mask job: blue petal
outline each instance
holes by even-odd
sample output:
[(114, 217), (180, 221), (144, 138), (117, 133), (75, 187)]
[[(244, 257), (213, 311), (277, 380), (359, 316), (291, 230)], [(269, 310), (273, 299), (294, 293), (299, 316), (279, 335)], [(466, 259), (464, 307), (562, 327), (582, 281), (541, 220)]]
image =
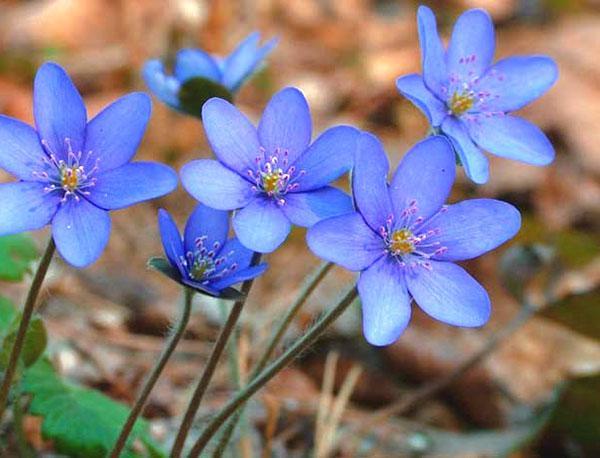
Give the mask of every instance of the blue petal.
[(455, 178), (455, 157), (451, 146), (448, 140), (441, 136), (432, 136), (420, 142), (410, 149), (408, 153), (404, 156), (397, 169), (392, 180), (389, 192), (396, 218), (400, 218), (401, 214), (410, 206), (416, 206), (418, 210), (415, 216), (427, 219), (439, 210), (445, 202), (449, 195)]
[(488, 13), (481, 9), (473, 9), (465, 12), (456, 21), (448, 47), (447, 56), (447, 64), (450, 74), (456, 75), (463, 81), (468, 82), (482, 75), (492, 63), (495, 49), (495, 35), (493, 22)]
[(251, 188), (251, 184), (239, 175), (224, 166), (217, 161), (208, 159), (201, 159), (188, 162), (180, 171), (181, 180), (184, 188), (197, 200), (213, 208), (224, 210), (233, 210), (243, 207), (250, 202), (254, 194)]
[(134, 162), (98, 175), (95, 186), (88, 188), (90, 193), (87, 197), (90, 201), (99, 207), (108, 210), (121, 209), (140, 202), (157, 198), (172, 192), (177, 186), (177, 174), (169, 167), (163, 164), (151, 162)]
[(246, 176), (248, 170), (256, 170), (256, 159), (260, 152), (260, 147), (256, 130), (249, 120), (235, 107), (227, 101), (217, 98), (212, 98), (205, 103), (202, 109), (202, 116), (203, 124), (209, 144), (219, 160), (230, 168)]
[(70, 198), (60, 206), (52, 221), (52, 233), (58, 251), (67, 262), (76, 267), (85, 267), (94, 262), (100, 257), (108, 242), (110, 234), (111, 224), (109, 213), (97, 207), (85, 199), (78, 199)]
[(119, 99), (108, 106), (90, 121), (86, 129), (85, 152), (91, 152), (91, 160), (98, 160), (98, 167), (103, 172), (119, 167), (131, 160), (135, 153), (141, 141), (151, 114), (151, 100), (145, 93), (131, 93)]
[(351, 271), (357, 271), (364, 270), (385, 254), (385, 246), (382, 238), (374, 232), (365, 222), (362, 216), (357, 212), (324, 220), (311, 227), (307, 234), (307, 243), (312, 251), (321, 258), (340, 265)]
[(425, 6), (420, 6), (417, 13), (418, 30), (421, 52), (423, 75), (424, 81), (427, 87), (435, 93), (440, 98), (445, 99), (446, 95), (444, 89), (447, 85), (448, 81), (448, 76), (446, 67), (445, 52), (442, 43), (438, 34), (435, 16), (431, 9)]
[(285, 203), (280, 207), (293, 224), (304, 227), (310, 227), (323, 219), (334, 217), (349, 213), (354, 211), (351, 197), (342, 191), (333, 187), (328, 186), (317, 190), (308, 192), (292, 193), (288, 193), (285, 197)]
[(270, 199), (256, 198), (245, 207), (235, 214), (233, 221), (233, 227), (237, 236), (242, 244), (251, 250), (262, 253), (270, 253), (279, 247), (286, 239), (291, 229), (291, 225), (289, 220), (275, 202)]
[(263, 60), (271, 51), (277, 43), (277, 39), (272, 39), (259, 49), (258, 46), (260, 36), (258, 32), (254, 32), (241, 42), (237, 47), (225, 60), (223, 64), (223, 85), (235, 92), (243, 82), (256, 70)]
[(159, 209), (158, 216), (159, 230), (164, 252), (172, 266), (178, 269), (180, 273), (183, 277), (187, 277), (187, 272), (185, 268), (182, 264), (182, 260), (184, 257), (184, 246), (177, 226), (170, 214), (165, 209)]
[(25, 180), (32, 180), (34, 171), (41, 171), (47, 167), (44, 161), (47, 157), (40, 143), (37, 132), (30, 126), (18, 120), (0, 114), (0, 167), (18, 178)]
[(236, 264), (236, 268), (242, 270), (250, 267), (254, 253), (253, 251), (247, 248), (235, 237), (226, 241), (218, 256), (225, 258), (223, 265), (217, 270), (217, 274), (225, 268), (230, 268), (232, 264)]
[(352, 185), (354, 197), (358, 209), (372, 229), (379, 233), (380, 228), (385, 227), (389, 218), (394, 214), (388, 190), (387, 179), (389, 168), (388, 160), (381, 143), (375, 136), (367, 133), (362, 133), (358, 141), (357, 154), (352, 179)]
[(213, 57), (199, 49), (182, 49), (176, 54), (174, 69), (174, 76), (182, 83), (194, 77), (203, 77), (216, 82), (221, 82), (221, 72)]
[(363, 332), (367, 341), (372, 345), (381, 346), (390, 345), (399, 338), (409, 323), (411, 315), (411, 305), (403, 273), (398, 267), (397, 262), (385, 256), (366, 270), (361, 273), (357, 285), (362, 305), (363, 327)]
[(507, 115), (491, 116), (479, 115), (467, 124), (471, 137), (480, 147), (495, 155), (524, 162), (532, 165), (543, 166), (550, 164), (554, 160), (555, 154), (553, 146), (544, 133), (535, 125), (519, 117)]
[(439, 99), (427, 88), (421, 75), (416, 74), (412, 74), (396, 79), (396, 86), (400, 93), (410, 100), (411, 102), (425, 114), (428, 119), (430, 124), (435, 127), (439, 126), (447, 115), (447, 109), (444, 103)]
[(216, 210), (201, 204), (199, 204), (188, 218), (184, 233), (184, 240), (185, 252), (192, 252), (196, 251), (196, 240), (200, 237), (207, 237), (203, 242), (203, 246), (209, 251), (213, 250), (217, 254), (221, 251), (226, 241), (229, 228), (229, 216), (227, 211)]
[(483, 184), (487, 182), (489, 178), (489, 162), (487, 158), (477, 145), (474, 144), (462, 122), (453, 117), (449, 116), (443, 121), (442, 128), (443, 133), (447, 135), (460, 159), (467, 175), (473, 181), (478, 184)]
[(421, 309), (435, 319), (454, 326), (471, 327), (481, 326), (488, 321), (491, 310), (490, 298), (484, 288), (462, 268), (452, 263), (444, 262), (430, 261), (430, 269), (420, 268), (411, 274), (407, 272), (406, 276), (409, 292)]
[(433, 229), (438, 229), (440, 234), (431, 239), (429, 243), (437, 243), (447, 248), (445, 252), (434, 257), (438, 260), (451, 261), (460, 261), (477, 257), (499, 246), (516, 235), (521, 225), (521, 217), (519, 211), (509, 203), (491, 199), (471, 199), (449, 206), (426, 227)]
[(269, 266), (265, 263), (259, 265), (247, 268), (243, 270), (236, 270), (233, 274), (226, 276), (220, 280), (214, 282), (210, 282), (210, 286), (218, 290), (221, 290), (228, 287), (241, 282), (261, 276)]
[(7, 235), (41, 228), (48, 224), (54, 215), (62, 197), (60, 194), (55, 192), (49, 193), (44, 190), (46, 184), (33, 182), (15, 182), (11, 183), (0, 184), (0, 235)]
[(267, 156), (274, 155), (286, 154), (290, 164), (294, 163), (299, 156), (304, 152), (310, 143), (312, 132), (312, 123), (308, 104), (303, 94), (296, 88), (288, 87), (275, 94), (268, 103), (264, 111), (258, 127), (258, 136), (261, 146), (265, 148)]
[(337, 126), (327, 130), (318, 137), (315, 141), (299, 158), (294, 165), (296, 169), (295, 174), (303, 173), (302, 177), (297, 180), (299, 191), (306, 191), (320, 188), (329, 184), (351, 169), (354, 163), (360, 131), (350, 126)]
[(164, 103), (176, 109), (180, 109), (180, 104), (178, 96), (180, 88), (180, 83), (175, 77), (166, 74), (163, 63), (159, 60), (154, 59), (146, 62), (142, 70), (142, 75), (144, 80), (149, 88), (154, 94), (158, 98)]
[(558, 68), (555, 62), (547, 56), (517, 56), (500, 60), (493, 66), (478, 80), (474, 89), (484, 94), (483, 102), (480, 103), (479, 110), (489, 112), (506, 112), (518, 110), (542, 95), (555, 83), (558, 77)]
[(79, 93), (70, 78), (61, 67), (53, 63), (46, 63), (40, 67), (36, 75), (34, 83), (34, 115), (38, 133), (41, 140), (47, 142), (49, 150), (59, 158), (66, 158), (70, 148), (75, 153), (82, 151), (84, 146), (87, 117), (85, 105)]

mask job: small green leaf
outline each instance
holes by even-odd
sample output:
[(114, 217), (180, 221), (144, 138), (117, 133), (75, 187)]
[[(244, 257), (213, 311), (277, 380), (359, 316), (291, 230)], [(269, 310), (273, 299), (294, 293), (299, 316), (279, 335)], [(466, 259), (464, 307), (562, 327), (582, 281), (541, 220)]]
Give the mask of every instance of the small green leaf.
[[(42, 434), (45, 439), (52, 441), (56, 452), (77, 458), (104, 458), (112, 448), (129, 413), (127, 406), (117, 402), (97, 391), (75, 385), (64, 380), (59, 376), (47, 358), (42, 358), (26, 371), (22, 384), (22, 391), (33, 395), (29, 408), (31, 414), (43, 417)], [(148, 424), (143, 420), (138, 420), (132, 432), (127, 448), (122, 457), (141, 457), (130, 444), (137, 438), (141, 439), (151, 456), (161, 456), (160, 450), (148, 435)]]
[(0, 237), (0, 280), (17, 282), (22, 280), (30, 265), (38, 256), (38, 252), (36, 247), (31, 238), (26, 234), (17, 234)]
[(183, 83), (179, 91), (178, 97), (183, 111), (193, 116), (200, 118), (202, 107), (206, 101), (213, 97), (217, 97), (233, 102), (233, 94), (226, 88), (220, 84), (209, 79), (200, 77), (190, 79)]
[(9, 330), (12, 323), (17, 313), (17, 309), (11, 301), (5, 298), (0, 296), (0, 338)]
[[(42, 318), (38, 316), (33, 316), (29, 324), (29, 327), (26, 333), (20, 357), (25, 367), (28, 367), (35, 363), (44, 352), (46, 348), (48, 340), (47, 332)], [(13, 346), (15, 341), (21, 317), (21, 313), (15, 313), (9, 328), (2, 341), (0, 356), (0, 367), (6, 367)]]

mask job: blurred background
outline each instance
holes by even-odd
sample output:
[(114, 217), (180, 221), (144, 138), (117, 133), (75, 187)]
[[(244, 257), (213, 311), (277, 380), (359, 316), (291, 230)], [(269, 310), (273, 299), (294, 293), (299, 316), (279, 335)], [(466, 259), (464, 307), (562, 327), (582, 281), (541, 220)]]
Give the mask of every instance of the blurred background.
[[(349, 310), (323, 340), (277, 377), (255, 399), (229, 453), (241, 457), (301, 457), (313, 450), (320, 457), (473, 456), (600, 456), (600, 253), (600, 0), (457, 0), (425, 2), (436, 11), (442, 35), (448, 37), (455, 18), (466, 8), (485, 7), (497, 25), (497, 58), (515, 54), (548, 54), (558, 61), (561, 77), (554, 88), (522, 113), (543, 128), (556, 146), (557, 158), (550, 167), (538, 168), (492, 157), (490, 183), (476, 188), (461, 171), (451, 201), (474, 197), (494, 197), (514, 203), (523, 213), (524, 225), (517, 239), (466, 266), (486, 286), (493, 300), (493, 316), (487, 327), (475, 330), (454, 329), (431, 320), (415, 307), (413, 323), (396, 344), (380, 349), (368, 346), (361, 335), (359, 306)], [(64, 66), (84, 96), (90, 117), (115, 98), (134, 90), (146, 91), (139, 70), (147, 58), (170, 58), (180, 47), (200, 47), (214, 54), (227, 54), (246, 34), (258, 29), (265, 39), (278, 35), (279, 43), (264, 67), (241, 91), (236, 104), (255, 121), (272, 94), (283, 86), (298, 86), (310, 101), (316, 133), (338, 123), (351, 124), (381, 136), (394, 168), (406, 150), (428, 132), (425, 117), (395, 91), (395, 77), (421, 70), (416, 23), (417, 2), (384, 0), (29, 0), (0, 0), (0, 113), (32, 122), (32, 79), (39, 64), (50, 59)], [(53, 264), (41, 307), (50, 337), (50, 355), (62, 374), (81, 384), (99, 389), (114, 399), (130, 404), (162, 347), (170, 320), (177, 316), (181, 293), (177, 286), (146, 269), (146, 258), (162, 253), (156, 226), (157, 208), (168, 208), (182, 225), (195, 203), (181, 188), (168, 197), (113, 213), (113, 231), (108, 249), (98, 263), (80, 272), (57, 261)], [(295, 297), (305, 276), (320, 264), (304, 245), (304, 230), (295, 230), (283, 248), (267, 257), (271, 269), (256, 282), (243, 315), (236, 346), (242, 380), (270, 334), (273, 321)], [(169, 443), (220, 327), (219, 303), (197, 298), (197, 312), (145, 411), (156, 441)], [(164, 161), (177, 169), (193, 158), (211, 156), (199, 120), (174, 113), (154, 99), (153, 116), (137, 158)], [(292, 340), (354, 280), (351, 274), (335, 268), (304, 308), (288, 336)], [(225, 362), (215, 377), (196, 428), (232, 394), (231, 374)], [(26, 416), (26, 439), (37, 452), (50, 455), (54, 445), (42, 437), (40, 417)], [(2, 295), (21, 303), (26, 284), (0, 284)], [(486, 347), (489, 351), (473, 369), (452, 374), (456, 368)], [(428, 394), (418, 388), (444, 380), (442, 388)], [(42, 231), (34, 236), (41, 247), (48, 234)], [(524, 302), (537, 313), (523, 312)], [(0, 181), (11, 179), (0, 171)]]

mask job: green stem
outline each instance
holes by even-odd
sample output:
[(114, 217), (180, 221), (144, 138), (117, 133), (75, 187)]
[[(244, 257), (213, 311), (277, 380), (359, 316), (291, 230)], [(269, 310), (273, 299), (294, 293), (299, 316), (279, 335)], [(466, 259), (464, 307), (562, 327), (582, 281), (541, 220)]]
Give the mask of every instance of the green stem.
[[(293, 321), (295, 317), (308, 298), (335, 264), (328, 262), (324, 262), (313, 272), (294, 302), (287, 312), (269, 341), (266, 349), (250, 375), (249, 380), (253, 380), (267, 364), (289, 326)], [(220, 458), (223, 454), (230, 439), (241, 416), (243, 411), (243, 406), (237, 414), (230, 419), (222, 436), (218, 446), (214, 453), (214, 458)]]
[(30, 321), (32, 317), (40, 290), (55, 251), (55, 245), (54, 240), (50, 238), (42, 258), (38, 266), (28, 293), (22, 313), (21, 321), (18, 329), (14, 344), (12, 348), (0, 390), (0, 420), (3, 416), (12, 383), (14, 378)]
[(353, 286), (346, 294), (337, 305), (321, 317), (309, 330), (306, 334), (299, 339), (278, 358), (269, 365), (242, 390), (224, 406), (222, 410), (213, 418), (204, 430), (190, 452), (189, 457), (194, 458), (198, 457), (214, 434), (228, 418), (254, 394), (302, 352), (306, 350), (327, 328), (331, 324), (344, 312), (357, 296), (357, 289)]
[(110, 458), (118, 458), (126, 444), (129, 436), (136, 422), (146, 403), (149, 396), (167, 363), (177, 346), (185, 331), (190, 317), (192, 301), (194, 291), (186, 287), (183, 295), (185, 295), (183, 311), (179, 321), (167, 344), (154, 368), (148, 377), (131, 411), (110, 454)]
[[(244, 282), (241, 289), (243, 297), (234, 303), (226, 322), (221, 330), (203, 373), (196, 387), (184, 416), (174, 443), (170, 456), (176, 458), (180, 457), (188, 434), (203, 397), (214, 374), (218, 362), (231, 334), (235, 329), (238, 320), (253, 282), (253, 278)], [(254, 253), (252, 260), (251, 265), (257, 265), (260, 261), (261, 253)]]

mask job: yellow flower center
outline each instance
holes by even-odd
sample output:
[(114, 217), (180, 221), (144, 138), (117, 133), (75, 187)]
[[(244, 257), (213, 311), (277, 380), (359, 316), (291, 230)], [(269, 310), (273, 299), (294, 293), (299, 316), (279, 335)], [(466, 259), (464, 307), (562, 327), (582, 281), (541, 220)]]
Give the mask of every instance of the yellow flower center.
[(81, 171), (79, 167), (68, 167), (64, 166), (61, 171), (61, 186), (71, 191), (72, 191), (78, 188)]
[(405, 229), (400, 229), (393, 232), (390, 239), (389, 248), (394, 255), (402, 255), (409, 254), (413, 252), (415, 248), (413, 241), (414, 236), (412, 232), (408, 229), (404, 228)]
[(452, 113), (457, 116), (461, 115), (473, 107), (474, 101), (472, 96), (469, 92), (465, 92), (459, 93), (458, 91), (453, 94), (449, 103), (449, 107)]
[(263, 174), (262, 179), (262, 187), (266, 193), (275, 193), (280, 191), (280, 185), (281, 175), (283, 172), (281, 168), (277, 168), (272, 171), (268, 173)]

